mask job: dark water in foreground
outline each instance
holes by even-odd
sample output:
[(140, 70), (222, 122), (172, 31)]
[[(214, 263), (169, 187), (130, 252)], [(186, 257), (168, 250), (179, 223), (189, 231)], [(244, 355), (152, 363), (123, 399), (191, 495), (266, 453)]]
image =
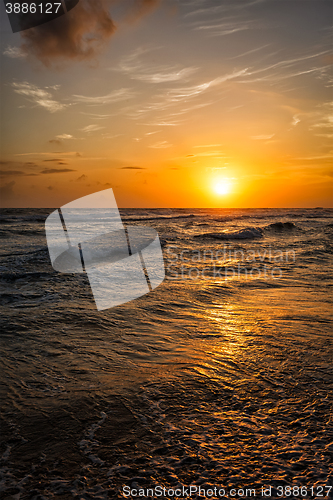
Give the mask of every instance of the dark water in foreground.
[[(52, 209), (8, 209), (3, 211), (0, 222), (1, 250), (1, 302), (3, 313), (2, 343), (1, 488), (4, 499), (94, 499), (121, 498), (125, 484), (150, 499), (145, 489), (159, 486), (175, 490), (183, 485), (206, 489), (220, 487), (231, 497), (231, 488), (255, 488), (257, 498), (261, 498), (261, 486), (273, 486), (271, 498), (301, 498), (300, 492), (277, 489), (289, 486), (306, 486), (307, 498), (323, 498), (328, 491), (319, 488), (330, 484), (333, 433), (331, 412), (332, 358), (331, 315), (332, 211), (320, 209), (312, 210), (122, 210), (124, 224), (146, 224), (158, 230), (163, 247), (167, 278), (156, 290), (132, 302), (101, 312), (96, 310), (86, 275), (56, 273), (50, 265), (44, 232), (44, 220)], [(197, 491), (191, 498), (220, 498), (208, 494), (199, 496)], [(245, 498), (241, 493), (233, 498)]]

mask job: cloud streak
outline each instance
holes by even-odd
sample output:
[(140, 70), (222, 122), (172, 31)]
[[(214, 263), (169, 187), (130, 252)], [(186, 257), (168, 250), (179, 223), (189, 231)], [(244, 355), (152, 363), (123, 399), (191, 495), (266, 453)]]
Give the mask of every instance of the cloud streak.
[(135, 97), (136, 93), (131, 90), (132, 89), (123, 88), (111, 92), (103, 96), (95, 96), (97, 97), (92, 96), (74, 95), (73, 98), (75, 102), (82, 103), (89, 105), (95, 106), (115, 103)]
[(82, 129), (80, 129), (84, 132), (88, 133), (98, 131), (105, 128), (105, 127), (92, 124), (87, 126)]
[(41, 170), (41, 174), (58, 174), (63, 173), (74, 172), (77, 170), (71, 169), (46, 169), (42, 171)]
[(12, 46), (8, 45), (10, 46), (7, 46), (3, 53), (3, 55), (13, 59), (21, 59), (26, 57), (26, 54), (22, 52), (22, 50), (18, 47)]
[(127, 75), (132, 79), (153, 84), (158, 84), (186, 79), (199, 69), (196, 67), (190, 67), (182, 68), (176, 65), (152, 65), (143, 61), (141, 57), (150, 50), (138, 49), (132, 54), (123, 59), (123, 60), (116, 69), (122, 73)]
[[(248, 68), (239, 70), (235, 70), (209, 81), (200, 84), (180, 87), (167, 90), (155, 96), (154, 100), (144, 105), (135, 107), (127, 110), (125, 108), (122, 112), (133, 119), (139, 119), (153, 112), (163, 112), (173, 107), (176, 110), (168, 116), (173, 117), (183, 115), (195, 109), (199, 109), (209, 105), (216, 101), (216, 99), (195, 104), (190, 102), (194, 99), (206, 93), (216, 87), (230, 80), (236, 79), (247, 76)], [(153, 124), (157, 126), (168, 125), (177, 125), (178, 123), (171, 122), (162, 118), (161, 120)], [(185, 107), (179, 107), (184, 103)]]
[(144, 167), (132, 166), (127, 166), (123, 167), (120, 167), (120, 169), (125, 170), (142, 170), (146, 169)]
[(52, 95), (48, 90), (40, 88), (28, 82), (24, 82), (18, 83), (14, 82), (12, 85), (14, 92), (20, 95), (27, 97), (29, 101), (43, 108), (52, 113), (66, 109), (67, 105), (55, 100)]

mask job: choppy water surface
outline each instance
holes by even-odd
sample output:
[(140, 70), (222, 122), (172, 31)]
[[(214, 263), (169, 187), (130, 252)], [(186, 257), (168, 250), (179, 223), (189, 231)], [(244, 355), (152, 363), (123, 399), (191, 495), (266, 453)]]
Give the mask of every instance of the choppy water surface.
[(5, 498), (26, 499), (89, 499), (120, 498), (124, 484), (139, 489), (185, 485), (235, 487), (259, 489), (264, 485), (304, 485), (313, 498), (322, 491), (308, 488), (328, 485), (333, 438), (330, 415), (332, 372), (331, 315), (332, 211), (323, 209), (255, 210), (124, 210), (122, 214), (125, 225), (149, 225), (158, 231), (163, 247), (167, 279), (156, 290), (132, 302), (101, 312), (96, 311), (86, 274), (58, 274), (50, 265), (44, 231), (44, 222), (51, 209), (6, 209), (1, 214), (1, 303), (3, 312), (2, 345), (2, 490)]

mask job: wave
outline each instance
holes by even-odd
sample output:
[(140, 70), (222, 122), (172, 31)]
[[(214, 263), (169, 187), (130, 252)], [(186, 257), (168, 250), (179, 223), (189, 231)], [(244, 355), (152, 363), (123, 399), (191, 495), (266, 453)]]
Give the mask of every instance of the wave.
[(229, 240), (248, 239), (261, 238), (264, 236), (263, 231), (261, 228), (250, 227), (234, 232), (210, 233), (203, 233), (193, 237), (220, 239), (218, 240)]
[(166, 216), (162, 216), (142, 217), (137, 218), (127, 217), (123, 217), (124, 222), (140, 221), (157, 220), (166, 220), (194, 218), (196, 216), (193, 214), (189, 214), (189, 215)]
[(323, 211), (315, 210), (312, 212), (306, 211), (301, 213), (299, 212), (277, 212), (267, 213), (267, 212), (260, 214), (257, 213), (229, 215), (221, 216), (216, 217), (216, 216), (209, 217), (209, 221), (210, 220), (217, 222), (229, 222), (237, 220), (245, 220), (250, 219), (257, 220), (282, 218), (303, 219), (332, 219), (332, 211), (328, 209)]
[(268, 225), (265, 229), (279, 231), (286, 231), (296, 229), (296, 225), (292, 222), (284, 222), (278, 221), (280, 222), (275, 222)]
[(34, 280), (38, 280), (43, 277), (51, 277), (49, 276), (55, 274), (55, 273), (52, 267), (50, 271), (46, 272), (42, 271), (37, 272), (33, 272), (19, 273), (21, 272), (3, 273), (1, 275), (1, 281), (15, 281), (20, 279), (21, 280), (25, 279), (26, 280), (32, 279)]

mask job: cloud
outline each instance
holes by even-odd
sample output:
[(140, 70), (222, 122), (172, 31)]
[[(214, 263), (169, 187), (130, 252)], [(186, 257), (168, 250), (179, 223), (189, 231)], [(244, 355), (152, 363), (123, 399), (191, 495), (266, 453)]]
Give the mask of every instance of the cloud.
[(65, 140), (72, 139), (73, 137), (72, 135), (68, 134), (60, 134), (62, 135), (57, 135), (56, 138), (60, 140)]
[(171, 147), (171, 143), (170, 145), (167, 141), (162, 141), (158, 142), (153, 145), (149, 146), (151, 148), (161, 149)]
[(317, 59), (321, 61), (322, 57), (328, 54), (330, 50), (324, 50), (324, 51), (303, 55), (290, 59), (279, 60), (278, 62), (265, 66), (247, 71), (245, 75), (246, 79), (238, 82), (242, 83), (267, 82), (278, 82), (299, 76), (311, 74), (317, 78), (330, 80), (330, 65), (320, 66), (305, 67), (304, 64), (316, 64), (310, 60)]
[(123, 59), (123, 60), (116, 69), (121, 72), (130, 76), (130, 78), (137, 80), (155, 84), (174, 81), (178, 81), (187, 78), (199, 69), (196, 67), (181, 68), (178, 66), (169, 66), (165, 65), (153, 66), (140, 60), (140, 56), (151, 51), (139, 48), (135, 52)]
[(58, 162), (62, 160), (58, 158), (53, 158), (51, 159), (46, 159), (42, 161), (44, 162)]
[(7, 170), (5, 171), (0, 171), (0, 176), (37, 176), (38, 174), (29, 173), (23, 172), (25, 171), (11, 170)]
[(100, 119), (100, 120), (108, 118), (114, 115), (110, 114), (105, 114), (91, 113), (81, 112), (81, 114), (82, 114), (93, 117), (95, 119)]
[(92, 124), (87, 126), (80, 130), (87, 133), (97, 131), (105, 128), (106, 127), (102, 126)]
[(1, 160), (0, 164), (4, 169), (0, 171), (0, 177), (15, 176), (35, 176), (40, 174), (38, 173), (30, 173), (32, 169), (39, 166), (33, 162), (26, 162), (7, 160)]
[(4, 176), (17, 175), (24, 175), (26, 174), (22, 171), (13, 170), (9, 170), (3, 171), (5, 170), (1, 171), (0, 170), (0, 175)]
[(220, 143), (217, 144), (213, 144), (201, 145), (196, 145), (193, 147), (198, 148), (204, 148), (219, 147), (223, 145)]
[(217, 150), (213, 150), (211, 151), (207, 151), (201, 152), (194, 154), (190, 154), (185, 157), (208, 157), (221, 158), (225, 159), (227, 158), (223, 151)]
[(37, 152), (21, 153), (17, 153), (13, 155), (16, 156), (49, 156), (53, 155), (66, 156), (71, 156), (82, 157), (82, 154), (76, 151), (72, 151), (62, 152), (57, 151), (58, 152)]
[(128, 7), (128, 15), (125, 21), (131, 21), (139, 18), (158, 4), (158, 0), (133, 0), (125, 2), (118, 0), (81, 0), (77, 6), (66, 14), (52, 21), (21, 32), (22, 40), (21, 48), (23, 53), (38, 59), (44, 66), (50, 66), (57, 62), (77, 60), (79, 61), (93, 59), (103, 50), (116, 30), (116, 26), (109, 12), (110, 7), (117, 3), (121, 3)]
[(74, 101), (90, 105), (102, 105), (114, 103), (134, 97), (137, 94), (131, 90), (132, 89), (123, 88), (118, 90), (113, 91), (106, 95), (102, 96), (97, 96), (95, 97), (91, 96), (73, 95)]
[(127, 166), (123, 167), (120, 167), (120, 169), (131, 170), (141, 170), (145, 169), (144, 167), (134, 166)]
[(211, 24), (198, 26), (193, 29), (198, 30), (204, 30), (209, 31), (211, 36), (223, 36), (232, 34), (237, 32), (251, 29), (254, 25), (250, 23), (242, 23), (244, 24), (239, 23), (238, 26), (235, 26), (235, 23), (226, 23), (222, 22), (217, 24)]
[(227, 81), (234, 79), (247, 73), (248, 69), (246, 67), (245, 69), (234, 71), (205, 83), (189, 87), (185, 87), (180, 89), (175, 89), (168, 92), (168, 96), (171, 102), (176, 102), (186, 100), (189, 98), (194, 97), (203, 93), (209, 89)]
[[(195, 85), (184, 86), (163, 91), (162, 93), (154, 97), (154, 101), (141, 106), (135, 107), (127, 111), (127, 116), (133, 119), (139, 119), (155, 111), (163, 112), (170, 108), (177, 106), (176, 109), (171, 116), (179, 116), (212, 104), (217, 101), (212, 99), (210, 101), (200, 102), (196, 104), (189, 102), (200, 96), (204, 95), (212, 90), (216, 87), (230, 80), (236, 79), (247, 74), (248, 68), (238, 70), (234, 70), (223, 75), (207, 81), (203, 83)], [(164, 121), (150, 123), (151, 126), (178, 125), (179, 123)], [(185, 108), (180, 108), (179, 103), (184, 104)]]
[(296, 126), (300, 121), (300, 118), (296, 115), (294, 115), (292, 121), (292, 126)]
[(59, 146), (61, 146), (63, 141), (66, 140), (75, 138), (72, 135), (68, 134), (67, 134), (56, 135), (56, 139), (52, 139), (48, 141), (51, 144), (55, 144)]
[(42, 107), (46, 109), (52, 113), (62, 110), (68, 106), (55, 100), (50, 92), (44, 89), (38, 87), (28, 82), (24, 82), (18, 83), (15, 82), (11, 84), (15, 93), (28, 97), (29, 100), (37, 105)]
[(252, 136), (251, 139), (256, 140), (268, 140), (274, 137), (275, 134), (272, 134), (268, 135), (262, 135)]
[[(266, 0), (256, 0), (252, 2), (248, 0), (246, 2), (234, 0), (232, 1), (220, 1), (213, 4), (210, 2), (199, 2), (193, 5), (194, 9), (192, 8), (184, 17), (189, 19), (188, 26), (192, 29), (201, 31), (208, 36), (221, 36), (230, 35), (234, 33), (251, 29), (257, 29), (262, 27), (257, 19), (258, 15), (254, 16), (248, 12), (250, 6), (260, 3)], [(199, 8), (195, 9), (197, 5)], [(190, 8), (192, 7), (190, 3)]]
[(21, 58), (25, 58), (26, 56), (26, 54), (22, 52), (22, 51), (19, 47), (15, 47), (8, 45), (2, 54), (8, 57), (16, 59)]
[(46, 169), (42, 171), (41, 174), (56, 174), (63, 173), (74, 172), (77, 170), (71, 169)]
[(88, 177), (88, 176), (84, 174), (83, 174), (75, 180), (78, 181), (76, 182), (85, 181)]

